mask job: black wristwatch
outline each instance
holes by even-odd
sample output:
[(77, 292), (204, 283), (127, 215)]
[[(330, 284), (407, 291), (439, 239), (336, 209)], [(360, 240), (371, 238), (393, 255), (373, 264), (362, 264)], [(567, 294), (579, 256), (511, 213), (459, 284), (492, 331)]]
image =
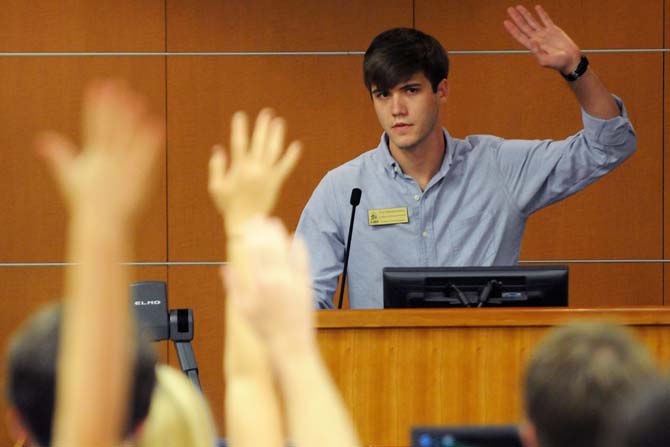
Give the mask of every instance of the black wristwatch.
[(573, 82), (580, 78), (586, 71), (588, 67), (589, 62), (586, 56), (582, 55), (579, 63), (575, 70), (567, 74), (567, 75), (560, 72), (563, 77), (569, 82)]

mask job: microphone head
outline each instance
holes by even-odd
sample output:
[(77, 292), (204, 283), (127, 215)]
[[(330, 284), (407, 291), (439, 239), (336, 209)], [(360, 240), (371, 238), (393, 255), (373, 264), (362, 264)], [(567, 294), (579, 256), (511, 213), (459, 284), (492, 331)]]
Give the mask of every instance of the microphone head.
[(353, 206), (358, 206), (360, 202), (362, 193), (361, 189), (357, 188), (353, 188), (351, 194), (350, 200), (350, 204)]

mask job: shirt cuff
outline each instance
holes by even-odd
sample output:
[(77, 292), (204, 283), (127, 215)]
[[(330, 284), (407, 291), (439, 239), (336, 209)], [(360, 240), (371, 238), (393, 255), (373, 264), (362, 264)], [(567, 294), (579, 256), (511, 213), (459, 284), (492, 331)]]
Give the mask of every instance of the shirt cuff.
[(622, 100), (615, 95), (612, 95), (620, 110), (620, 115), (610, 119), (602, 119), (591, 116), (582, 108), (582, 118), (586, 135), (589, 140), (593, 141), (602, 146), (617, 146), (625, 144), (634, 131), (628, 118), (628, 114)]

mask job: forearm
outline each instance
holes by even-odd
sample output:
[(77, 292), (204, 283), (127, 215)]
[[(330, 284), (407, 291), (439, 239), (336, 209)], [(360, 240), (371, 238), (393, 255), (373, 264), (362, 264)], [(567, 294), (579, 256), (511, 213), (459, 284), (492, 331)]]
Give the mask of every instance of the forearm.
[(54, 445), (116, 445), (120, 441), (125, 413), (125, 404), (127, 400), (130, 363), (130, 323), (127, 295), (128, 276), (127, 267), (121, 263), (129, 260), (131, 254), (130, 229), (122, 225), (109, 224), (91, 214), (72, 217), (69, 228), (69, 249), (68, 260), (76, 264), (67, 270), (66, 281), (65, 313), (60, 343), (57, 391), (59, 397), (57, 401)]
[(584, 74), (577, 80), (568, 83), (581, 107), (591, 116), (602, 119), (611, 119), (619, 116), (621, 112), (615, 100), (596, 74), (592, 67), (589, 66)]
[(283, 439), (280, 422), (281, 417), (275, 389), (272, 370), (268, 360), (265, 348), (246, 320), (241, 317), (234, 306), (226, 304), (226, 329), (224, 367), (226, 383), (226, 435), (230, 441), (231, 446), (257, 445), (283, 447)]
[[(240, 315), (239, 311), (232, 303), (232, 299), (229, 295), (226, 300), (226, 329), (224, 363), (227, 396), (225, 405), (226, 417), (226, 434), (230, 441), (231, 446), (258, 445), (271, 447), (275, 446), (280, 447), (284, 445), (281, 424), (281, 414), (274, 384), (273, 373), (265, 346), (248, 321)], [(242, 266), (245, 252), (238, 247), (243, 229), (229, 226), (227, 230), (228, 238), (228, 261), (235, 266)], [(243, 269), (239, 268), (240, 274), (249, 275)]]
[(321, 359), (316, 344), (300, 353), (289, 350), (282, 350), (281, 358), (276, 361), (279, 380), (286, 407), (290, 437), (297, 447), (319, 446), (326, 447), (356, 446), (360, 445), (354, 425), (330, 376)]

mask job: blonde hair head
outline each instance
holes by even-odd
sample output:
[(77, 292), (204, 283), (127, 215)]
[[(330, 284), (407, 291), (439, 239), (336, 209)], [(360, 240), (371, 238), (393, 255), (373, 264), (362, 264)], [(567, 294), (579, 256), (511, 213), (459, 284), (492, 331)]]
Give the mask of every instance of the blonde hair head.
[(217, 437), (212, 417), (206, 401), (200, 392), (182, 372), (165, 365), (158, 365), (156, 369), (156, 384), (152, 398), (151, 406), (138, 443), (138, 447), (181, 447), (185, 446), (200, 447), (212, 447), (216, 445)]

